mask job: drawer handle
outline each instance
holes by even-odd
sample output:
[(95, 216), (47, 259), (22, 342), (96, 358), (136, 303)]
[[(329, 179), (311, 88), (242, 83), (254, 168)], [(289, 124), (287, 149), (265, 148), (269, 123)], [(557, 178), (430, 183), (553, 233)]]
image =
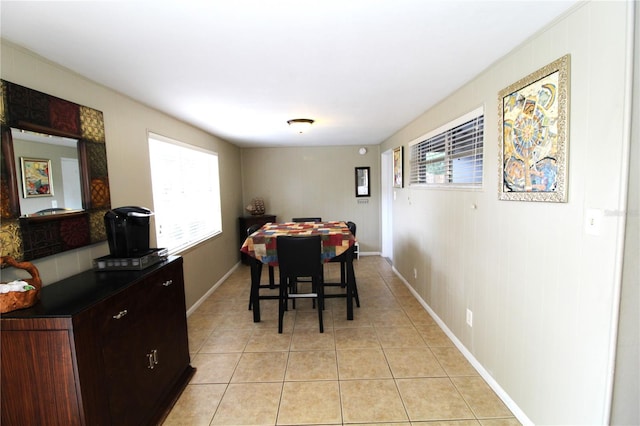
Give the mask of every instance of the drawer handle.
[(150, 369), (154, 369), (158, 362), (157, 350), (155, 349), (151, 351), (151, 353), (146, 354), (148, 362), (148, 364), (147, 368)]
[(121, 311), (118, 314), (113, 316), (113, 320), (114, 319), (118, 320), (122, 318), (128, 314), (128, 312), (126, 309)]
[(162, 283), (163, 286), (167, 287), (173, 284), (173, 280), (171, 279), (168, 280)]

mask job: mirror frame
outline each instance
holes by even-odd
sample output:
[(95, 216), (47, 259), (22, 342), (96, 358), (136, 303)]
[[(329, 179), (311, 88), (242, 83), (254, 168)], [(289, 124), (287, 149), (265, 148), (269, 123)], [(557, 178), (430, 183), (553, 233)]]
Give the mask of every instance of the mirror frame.
[[(0, 113), (2, 166), (0, 170), (0, 220), (0, 253), (19, 260), (32, 260), (107, 240), (104, 223), (104, 214), (111, 209), (103, 112), (0, 79)], [(26, 130), (78, 139), (78, 154), (81, 182), (83, 210), (78, 212), (39, 216), (35, 215), (20, 215), (18, 182), (11, 128)]]
[[(371, 182), (370, 175), (370, 167), (355, 167), (355, 197), (368, 197), (371, 195), (370, 182)], [(360, 193), (359, 190), (360, 186), (359, 186), (361, 174), (366, 175), (367, 180), (366, 193)]]

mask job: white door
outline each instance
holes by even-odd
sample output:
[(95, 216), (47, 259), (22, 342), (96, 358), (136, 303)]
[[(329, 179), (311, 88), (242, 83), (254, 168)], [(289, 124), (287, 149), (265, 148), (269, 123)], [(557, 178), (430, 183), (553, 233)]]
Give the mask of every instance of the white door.
[(79, 166), (78, 159), (72, 158), (65, 158), (61, 158), (62, 179), (64, 198), (64, 205), (60, 207), (72, 209), (82, 209), (82, 201), (80, 181)]

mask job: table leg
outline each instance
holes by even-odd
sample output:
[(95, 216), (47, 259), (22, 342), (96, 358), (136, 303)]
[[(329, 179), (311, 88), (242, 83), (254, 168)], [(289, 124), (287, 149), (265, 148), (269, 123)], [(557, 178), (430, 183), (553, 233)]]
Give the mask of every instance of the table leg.
[(260, 301), (259, 294), (262, 264), (261, 262), (255, 259), (251, 259), (251, 284), (250, 297), (252, 302), (253, 318), (253, 322), (260, 322)]

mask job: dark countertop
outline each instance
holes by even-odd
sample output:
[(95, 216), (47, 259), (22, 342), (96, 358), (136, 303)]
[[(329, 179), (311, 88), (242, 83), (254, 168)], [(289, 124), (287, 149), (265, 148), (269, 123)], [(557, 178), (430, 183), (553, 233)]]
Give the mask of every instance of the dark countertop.
[(182, 262), (182, 258), (177, 256), (169, 256), (167, 259), (139, 271), (100, 271), (88, 270), (43, 287), (40, 292), (40, 300), (30, 308), (13, 311), (2, 315), (2, 319), (23, 318), (70, 317), (116, 293), (143, 279), (160, 268), (174, 262)]

